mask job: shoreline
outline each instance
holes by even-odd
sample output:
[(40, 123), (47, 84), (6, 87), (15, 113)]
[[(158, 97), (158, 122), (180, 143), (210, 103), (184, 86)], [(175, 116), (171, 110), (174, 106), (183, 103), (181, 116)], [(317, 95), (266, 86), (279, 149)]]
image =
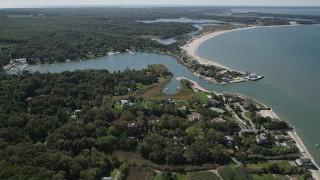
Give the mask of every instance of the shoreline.
[[(314, 170), (310, 169), (309, 170), (314, 178), (317, 180), (320, 180), (320, 169), (318, 165), (316, 163), (313, 157), (308, 150), (308, 149), (304, 144), (301, 138), (297, 133), (297, 132), (294, 128), (291, 130), (286, 131), (288, 135), (295, 143), (300, 152), (301, 156), (299, 157), (303, 158), (307, 158), (311, 159), (314, 164), (318, 170)], [(192, 88), (201, 91), (208, 93), (213, 93), (218, 95), (222, 95), (223, 93), (215, 91), (211, 91), (206, 89), (201, 86), (196, 82), (187, 78), (181, 77), (177, 77), (176, 79), (180, 81), (182, 80), (186, 80), (192, 83)], [(275, 117), (280, 120), (281, 120), (274, 111), (270, 108), (271, 109), (266, 111), (270, 111), (265, 115), (272, 117)], [(244, 95), (237, 93), (233, 93), (242, 97), (243, 98), (248, 98), (254, 100), (252, 101), (256, 101), (257, 100), (248, 97)], [(266, 107), (270, 107), (258, 101), (257, 101)]]
[(238, 31), (253, 29), (262, 27), (269, 28), (286, 27), (297, 26), (301, 25), (294, 21), (290, 21), (290, 25), (283, 25), (263, 26), (251, 26), (238, 28), (234, 29), (217, 31), (214, 32), (201, 34), (183, 46), (181, 47), (185, 52), (185, 54), (196, 61), (200, 64), (205, 65), (211, 65), (224, 69), (231, 71), (238, 71), (226, 66), (219, 63), (215, 60), (211, 60), (200, 57), (197, 53), (199, 46), (203, 43), (208, 40), (224, 34), (226, 33)]

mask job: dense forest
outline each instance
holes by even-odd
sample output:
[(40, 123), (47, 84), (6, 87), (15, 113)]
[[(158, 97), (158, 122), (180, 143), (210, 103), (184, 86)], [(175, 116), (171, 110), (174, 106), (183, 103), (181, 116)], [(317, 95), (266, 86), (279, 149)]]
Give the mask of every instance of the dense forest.
[(306, 18), (314, 20), (304, 22), (315, 23), (319, 22), (319, 17), (315, 16), (305, 16), (262, 14), (264, 16), (275, 17), (271, 19), (260, 19), (260, 14), (255, 13), (245, 14), (236, 14), (230, 15), (230, 9), (221, 7), (216, 7), (200, 8), (195, 11), (191, 6), (187, 8), (60, 8), (56, 9), (52, 8), (44, 9), (0, 9), (0, 65), (4, 65), (8, 63), (10, 59), (21, 58), (27, 58), (29, 64), (41, 62), (42, 63), (71, 60), (87, 59), (105, 55), (109, 52), (125, 52), (127, 49), (137, 51), (169, 51), (174, 52), (179, 49), (178, 44), (164, 45), (151, 40), (150, 37), (167, 38), (175, 37), (176, 38), (183, 37), (187, 34), (196, 30), (192, 23), (172, 23), (168, 22), (164, 23), (144, 23), (140, 20), (154, 20), (160, 18), (178, 18), (185, 17), (193, 19), (203, 19), (216, 20), (223, 24), (238, 22), (244, 25), (250, 25), (258, 23), (262, 25), (286, 24), (290, 21), (284, 17), (297, 18)]
[(119, 10), (115, 12), (110, 9), (88, 9), (84, 10), (80, 9), (57, 9), (44, 11), (42, 15), (42, 10), (1, 11), (0, 22), (2, 26), (0, 28), (0, 46), (1, 50), (0, 54), (1, 64), (5, 64), (12, 58), (26, 57), (30, 63), (43, 62), (64, 61), (67, 59), (75, 60), (80, 59), (85, 59), (104, 55), (108, 52), (113, 51), (123, 52), (127, 49), (136, 50), (160, 50), (165, 51), (168, 47), (153, 41), (145, 36), (165, 38), (177, 36), (188, 33), (196, 29), (190, 24), (180, 23), (160, 23), (150, 24), (138, 22), (139, 18), (145, 17), (137, 12), (131, 15), (131, 11), (123, 12)]
[[(163, 65), (150, 65), (148, 69), (138, 71), (132, 70), (110, 73), (104, 70), (97, 71), (89, 70), (85, 71), (67, 72), (56, 74), (25, 73), (19, 76), (1, 74), (0, 99), (0, 147), (0, 179), (14, 178), (59, 179), (63, 178), (72, 179), (94, 177), (94, 179), (109, 175), (112, 169), (119, 166), (119, 162), (115, 159), (110, 158), (109, 154), (115, 150), (130, 151), (138, 153), (143, 157), (159, 164), (200, 164), (212, 162), (224, 163), (230, 160), (223, 150), (223, 135), (227, 133), (232, 134), (238, 131), (239, 127), (234, 122), (210, 124), (207, 133), (201, 127), (193, 127), (192, 123), (186, 120), (186, 115), (190, 111), (186, 110), (175, 109), (173, 105), (164, 101), (145, 101), (137, 95), (142, 86), (147, 86), (158, 82), (159, 78), (167, 78), (172, 76)], [(215, 117), (218, 115), (210, 111), (201, 110), (207, 117)], [(120, 104), (121, 97), (127, 99), (132, 105), (126, 105)], [(182, 148), (186, 146), (190, 146), (186, 152)], [(197, 139), (199, 135), (207, 137)], [(175, 136), (177, 140), (173, 141)]]

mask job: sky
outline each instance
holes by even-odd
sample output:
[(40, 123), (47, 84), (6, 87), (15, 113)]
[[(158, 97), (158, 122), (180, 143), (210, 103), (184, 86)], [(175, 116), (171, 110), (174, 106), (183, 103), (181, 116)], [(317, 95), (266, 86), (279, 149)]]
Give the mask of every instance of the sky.
[(37, 7), (60, 6), (74, 6), (109, 5), (183, 5), (226, 5), (231, 6), (229, 5), (254, 6), (320, 6), (320, 0), (0, 0), (0, 8), (10, 8), (33, 7)]

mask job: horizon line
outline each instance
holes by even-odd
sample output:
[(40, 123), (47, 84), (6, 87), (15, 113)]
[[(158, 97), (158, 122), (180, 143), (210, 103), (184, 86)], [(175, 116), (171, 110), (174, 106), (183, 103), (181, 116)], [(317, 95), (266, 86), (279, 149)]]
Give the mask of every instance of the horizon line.
[(22, 9), (43, 8), (83, 8), (90, 7), (92, 8), (97, 7), (95, 8), (102, 7), (120, 7), (125, 8), (146, 7), (150, 7), (148, 8), (155, 7), (199, 7), (197, 8), (206, 7), (247, 7), (251, 8), (255, 7), (264, 8), (272, 8), (277, 7), (282, 8), (280, 7), (295, 8), (299, 7), (302, 8), (320, 8), (320, 6), (318, 5), (290, 5), (286, 6), (280, 5), (282, 6), (276, 5), (203, 5), (205, 4), (199, 5), (191, 5), (193, 4), (185, 5), (165, 4), (157, 4), (152, 5), (140, 4), (108, 4), (110, 5), (104, 4), (94, 4), (90, 5), (86, 4), (80, 5), (82, 4), (77, 5), (73, 5), (69, 4), (71, 5), (43, 5), (35, 6), (15, 7), (0, 7), (0, 9)]

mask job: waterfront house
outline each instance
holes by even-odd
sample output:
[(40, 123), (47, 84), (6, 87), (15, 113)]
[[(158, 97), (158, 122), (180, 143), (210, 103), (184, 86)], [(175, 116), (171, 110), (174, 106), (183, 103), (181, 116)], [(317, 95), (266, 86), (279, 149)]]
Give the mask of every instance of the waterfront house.
[(296, 161), (295, 161), (298, 166), (301, 166), (310, 167), (314, 166), (313, 161), (312, 163), (311, 159), (307, 158), (298, 158), (300, 159), (296, 159)]
[(244, 100), (243, 102), (243, 106), (246, 110), (247, 109), (252, 105), (252, 102), (248, 100)]
[(284, 144), (287, 148), (291, 149), (296, 147), (295, 143), (291, 141), (288, 141), (284, 142)]
[(217, 106), (220, 104), (221, 104), (221, 102), (214, 99), (211, 99), (210, 101), (211, 105), (216, 107)]
[(282, 135), (276, 135), (275, 138), (275, 140), (281, 142), (287, 139), (286, 136)]
[(220, 75), (225, 75), (223, 74), (229, 73), (229, 70), (222, 70), (218, 72)]
[(265, 133), (261, 133), (261, 134), (256, 135), (256, 140), (257, 144), (261, 145), (269, 143), (268, 142), (268, 140)]
[(26, 64), (27, 63), (26, 58), (23, 58), (19, 59), (13, 59), (9, 62), (11, 63), (22, 64)]
[(236, 95), (231, 95), (233, 94), (229, 95), (225, 98), (230, 102), (238, 102), (242, 100), (241, 98)]
[(230, 78), (226, 77), (222, 77), (221, 80), (226, 83), (228, 83), (232, 80)]

